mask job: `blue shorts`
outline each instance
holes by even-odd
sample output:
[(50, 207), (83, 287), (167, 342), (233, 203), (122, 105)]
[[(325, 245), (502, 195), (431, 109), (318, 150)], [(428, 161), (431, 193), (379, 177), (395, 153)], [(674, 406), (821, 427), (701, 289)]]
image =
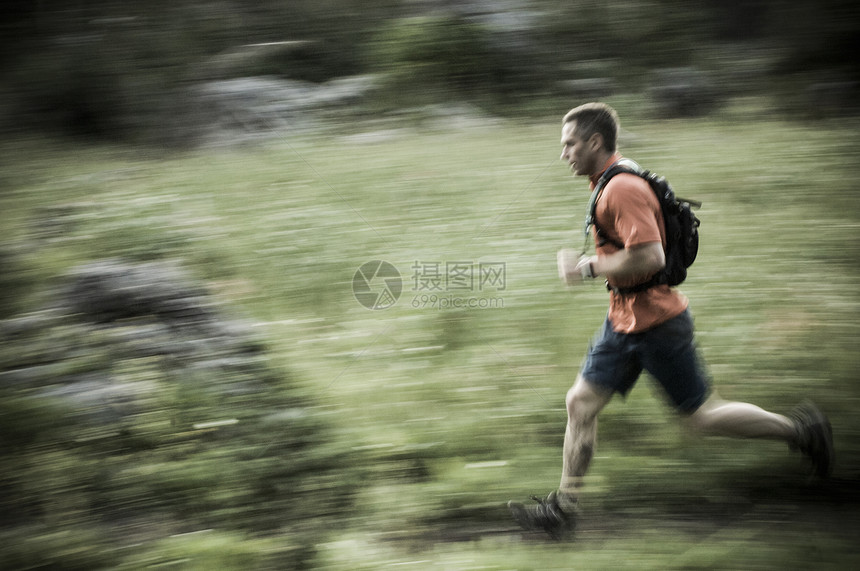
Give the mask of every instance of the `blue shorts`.
[(676, 409), (684, 413), (694, 413), (710, 395), (710, 384), (702, 368), (693, 339), (693, 320), (686, 309), (682, 314), (645, 332), (628, 334), (614, 332), (608, 317), (592, 342), (581, 371), (581, 376), (593, 386), (626, 395), (634, 385), (643, 369), (656, 379)]

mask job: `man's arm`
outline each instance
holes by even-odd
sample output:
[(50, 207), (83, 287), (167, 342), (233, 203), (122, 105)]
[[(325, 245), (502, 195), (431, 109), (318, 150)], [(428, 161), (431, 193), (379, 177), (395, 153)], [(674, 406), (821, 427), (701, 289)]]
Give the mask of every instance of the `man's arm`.
[(588, 259), (593, 269), (594, 275), (601, 275), (614, 279), (623, 279), (637, 275), (652, 275), (663, 269), (666, 263), (664, 250), (660, 242), (651, 242), (620, 250), (612, 254), (604, 256), (592, 256)]
[(665, 254), (661, 242), (651, 242), (620, 250), (610, 255), (577, 258), (577, 254), (574, 250), (566, 249), (558, 251), (558, 268), (561, 279), (568, 285), (572, 285), (590, 277), (602, 275), (612, 279), (622, 279), (638, 275), (653, 275), (665, 267)]

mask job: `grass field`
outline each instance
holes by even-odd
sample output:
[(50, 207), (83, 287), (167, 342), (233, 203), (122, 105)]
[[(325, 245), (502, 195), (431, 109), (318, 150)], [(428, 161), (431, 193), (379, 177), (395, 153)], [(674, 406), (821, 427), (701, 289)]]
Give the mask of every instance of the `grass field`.
[[(356, 125), (254, 147), (190, 152), (174, 156), (35, 139), (3, 142), (5, 163), (0, 172), (3, 240), (20, 250), (32, 283), (46, 283), (83, 260), (114, 256), (136, 259), (177, 258), (224, 302), (260, 323), (274, 360), (291, 372), (360, 460), (365, 476), (341, 525), (316, 546), (319, 569), (586, 569), (603, 568), (848, 569), (860, 564), (858, 388), (860, 213), (858, 121), (801, 124), (740, 110), (712, 120), (658, 121), (623, 114), (622, 152), (670, 179), (679, 194), (702, 200), (702, 249), (683, 290), (691, 300), (700, 345), (720, 394), (784, 413), (807, 396), (818, 403), (832, 419), (839, 458), (833, 482), (811, 483), (802, 460), (777, 443), (696, 438), (684, 433), (645, 377), (626, 401), (615, 399), (602, 415), (599, 448), (591, 470), (576, 541), (561, 544), (516, 532), (503, 503), (550, 491), (558, 482), (565, 399), (590, 338), (603, 319), (608, 296), (599, 284), (566, 290), (556, 279), (555, 252), (560, 247), (582, 245), (580, 229), (588, 194), (586, 181), (571, 178), (558, 156), (559, 121), (496, 122), (461, 130), (416, 122), (368, 135), (375, 127)], [(217, 529), (204, 537), (167, 538), (159, 548), (187, 561), (181, 568), (240, 568), (223, 549), (265, 550), (277, 539), (221, 537)], [(353, 273), (371, 259), (388, 261), (401, 275), (402, 293), (388, 309), (368, 310), (353, 297)]]

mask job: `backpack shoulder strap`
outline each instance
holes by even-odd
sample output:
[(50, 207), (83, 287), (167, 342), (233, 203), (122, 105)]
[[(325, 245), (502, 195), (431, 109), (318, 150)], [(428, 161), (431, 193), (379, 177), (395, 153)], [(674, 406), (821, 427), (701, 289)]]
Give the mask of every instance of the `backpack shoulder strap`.
[[(636, 174), (638, 176), (643, 176), (644, 170), (634, 161), (626, 158), (622, 158), (611, 165), (607, 168), (598, 180), (589, 200), (585, 224), (584, 233), (587, 239), (590, 233), (591, 226), (595, 226), (598, 230), (598, 235), (602, 234), (596, 220), (596, 209), (597, 203), (605, 187), (611, 179), (616, 175), (622, 173)], [(605, 236), (600, 236), (603, 243), (607, 242), (611, 243), (619, 249), (623, 249), (623, 245), (616, 241), (612, 240)]]
[[(644, 175), (645, 171), (639, 164), (632, 160), (627, 158), (622, 158), (612, 165), (604, 174), (604, 176), (608, 175), (606, 183), (613, 176), (622, 172), (626, 172), (640, 176)], [(614, 171), (610, 175), (610, 168)]]
[(637, 163), (631, 159), (623, 158), (610, 165), (599, 178), (595, 188), (598, 196), (603, 189), (614, 176), (621, 173), (625, 173), (634, 174), (641, 177), (646, 175), (646, 171)]

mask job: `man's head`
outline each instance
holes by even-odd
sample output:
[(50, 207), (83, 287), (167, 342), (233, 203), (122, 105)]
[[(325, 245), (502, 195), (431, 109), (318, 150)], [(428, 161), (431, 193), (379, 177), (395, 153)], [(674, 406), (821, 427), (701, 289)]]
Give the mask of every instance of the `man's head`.
[(614, 109), (603, 103), (587, 103), (571, 110), (564, 116), (561, 143), (563, 147), (561, 159), (567, 161), (575, 175), (596, 175), (607, 158), (616, 151), (618, 129), (619, 123), (617, 114)]

